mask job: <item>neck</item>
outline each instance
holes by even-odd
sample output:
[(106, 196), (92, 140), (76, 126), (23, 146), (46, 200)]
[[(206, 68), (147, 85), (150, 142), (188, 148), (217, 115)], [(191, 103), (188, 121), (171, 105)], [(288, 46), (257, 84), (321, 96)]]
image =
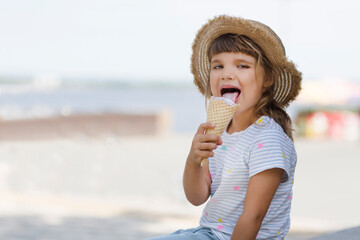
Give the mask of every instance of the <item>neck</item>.
[(252, 112), (246, 113), (247, 112), (240, 114), (234, 116), (234, 117), (230, 123), (228, 128), (227, 131), (230, 134), (237, 132), (243, 131), (245, 130), (255, 122), (258, 118), (259, 117), (254, 116)]

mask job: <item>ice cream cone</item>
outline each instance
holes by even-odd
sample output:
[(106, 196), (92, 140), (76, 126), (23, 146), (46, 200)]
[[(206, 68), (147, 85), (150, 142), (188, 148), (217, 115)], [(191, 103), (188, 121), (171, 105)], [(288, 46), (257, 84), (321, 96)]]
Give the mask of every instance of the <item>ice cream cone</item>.
[[(211, 123), (215, 124), (215, 128), (211, 129), (207, 129), (206, 133), (209, 134), (213, 134), (219, 136), (223, 135), (222, 134), (226, 129), (229, 123), (233, 117), (237, 109), (238, 105), (232, 102), (230, 99), (217, 97), (211, 97), (209, 101), (209, 103), (207, 113), (207, 122), (211, 122)], [(204, 158), (201, 162), (201, 166), (203, 166), (207, 159), (208, 158)]]

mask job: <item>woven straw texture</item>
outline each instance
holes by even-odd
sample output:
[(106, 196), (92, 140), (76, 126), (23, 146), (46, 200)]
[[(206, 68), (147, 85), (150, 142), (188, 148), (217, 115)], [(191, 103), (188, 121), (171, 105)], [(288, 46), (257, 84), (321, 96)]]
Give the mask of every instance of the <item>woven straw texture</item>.
[(289, 102), (295, 99), (301, 88), (301, 81), (302, 77), (300, 73), (296, 68), (293, 62), (287, 59), (284, 47), (280, 39), (272, 29), (262, 23), (255, 21), (241, 18), (222, 15), (211, 20), (202, 27), (197, 34), (192, 47), (193, 51), (191, 61), (191, 70), (194, 76), (194, 82), (202, 94), (206, 94), (206, 89), (208, 89), (210, 70), (210, 60), (208, 56), (208, 51), (212, 42), (218, 37), (227, 33), (232, 33), (240, 35), (244, 35), (250, 38), (260, 46), (269, 60), (275, 67), (274, 72), (275, 70), (277, 76), (274, 83), (274, 100), (282, 106), (287, 106)]

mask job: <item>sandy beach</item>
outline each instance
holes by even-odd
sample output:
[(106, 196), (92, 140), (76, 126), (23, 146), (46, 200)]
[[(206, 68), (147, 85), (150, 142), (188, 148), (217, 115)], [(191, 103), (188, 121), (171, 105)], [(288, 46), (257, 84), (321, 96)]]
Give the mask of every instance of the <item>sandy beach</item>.
[[(79, 125), (95, 120), (89, 116), (74, 124), (73, 120), (62, 124), (71, 134), (63, 135), (61, 131), (49, 138), (35, 138), (31, 139), (30, 135), (22, 136), (22, 131), (12, 131), (13, 139), (1, 138), (0, 149), (0, 220), (13, 226), (10, 231), (7, 224), (0, 228), (0, 237), (11, 236), (12, 231), (31, 231), (38, 228), (50, 229), (55, 227), (59, 229), (67, 227), (69, 222), (74, 221), (71, 226), (93, 229), (97, 226), (99, 233), (106, 232), (107, 236), (98, 239), (114, 239), (119, 236), (123, 239), (140, 239), (170, 232), (180, 228), (196, 227), (203, 207), (194, 207), (187, 202), (182, 190), (182, 173), (184, 164), (192, 139), (193, 133), (169, 133), (132, 136), (111, 131), (117, 121), (109, 121), (105, 124), (95, 124), (91, 126), (91, 133), (95, 132), (99, 134), (87, 134)], [(288, 239), (305, 239), (323, 233), (360, 225), (359, 215), (360, 189), (356, 186), (360, 181), (359, 168), (360, 143), (347, 141), (309, 140), (299, 138), (295, 140), (298, 154), (298, 163), (295, 177), (291, 232)], [(41, 120), (41, 126), (30, 131), (40, 132), (46, 124), (56, 129), (54, 122)], [(114, 238), (110, 237), (109, 228), (116, 228), (113, 233)], [(29, 237), (20, 239), (38, 239)]]

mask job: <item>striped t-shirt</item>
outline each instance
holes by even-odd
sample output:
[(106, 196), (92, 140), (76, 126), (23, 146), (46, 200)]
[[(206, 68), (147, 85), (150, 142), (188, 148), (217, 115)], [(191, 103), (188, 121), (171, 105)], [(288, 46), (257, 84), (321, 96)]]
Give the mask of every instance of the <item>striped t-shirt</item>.
[(201, 226), (211, 228), (219, 239), (230, 239), (235, 226), (239, 217), (243, 213), (245, 195), (246, 195), (249, 179), (256, 174), (268, 169), (276, 168), (280, 168), (284, 170), (284, 174), (281, 182), (274, 196), (266, 215), (263, 220), (262, 224), (256, 239), (283, 239), (288, 232), (290, 227), (290, 212), (292, 196), (292, 187), (294, 179), (294, 174), (297, 158), (293, 142), (289, 138), (284, 132), (279, 124), (277, 124), (271, 117), (263, 116), (245, 130), (240, 132), (236, 132), (230, 135), (226, 131), (222, 136), (223, 144), (214, 151), (214, 157), (209, 158), (209, 168), (212, 180), (211, 187), (211, 196), (203, 212), (200, 222)]

